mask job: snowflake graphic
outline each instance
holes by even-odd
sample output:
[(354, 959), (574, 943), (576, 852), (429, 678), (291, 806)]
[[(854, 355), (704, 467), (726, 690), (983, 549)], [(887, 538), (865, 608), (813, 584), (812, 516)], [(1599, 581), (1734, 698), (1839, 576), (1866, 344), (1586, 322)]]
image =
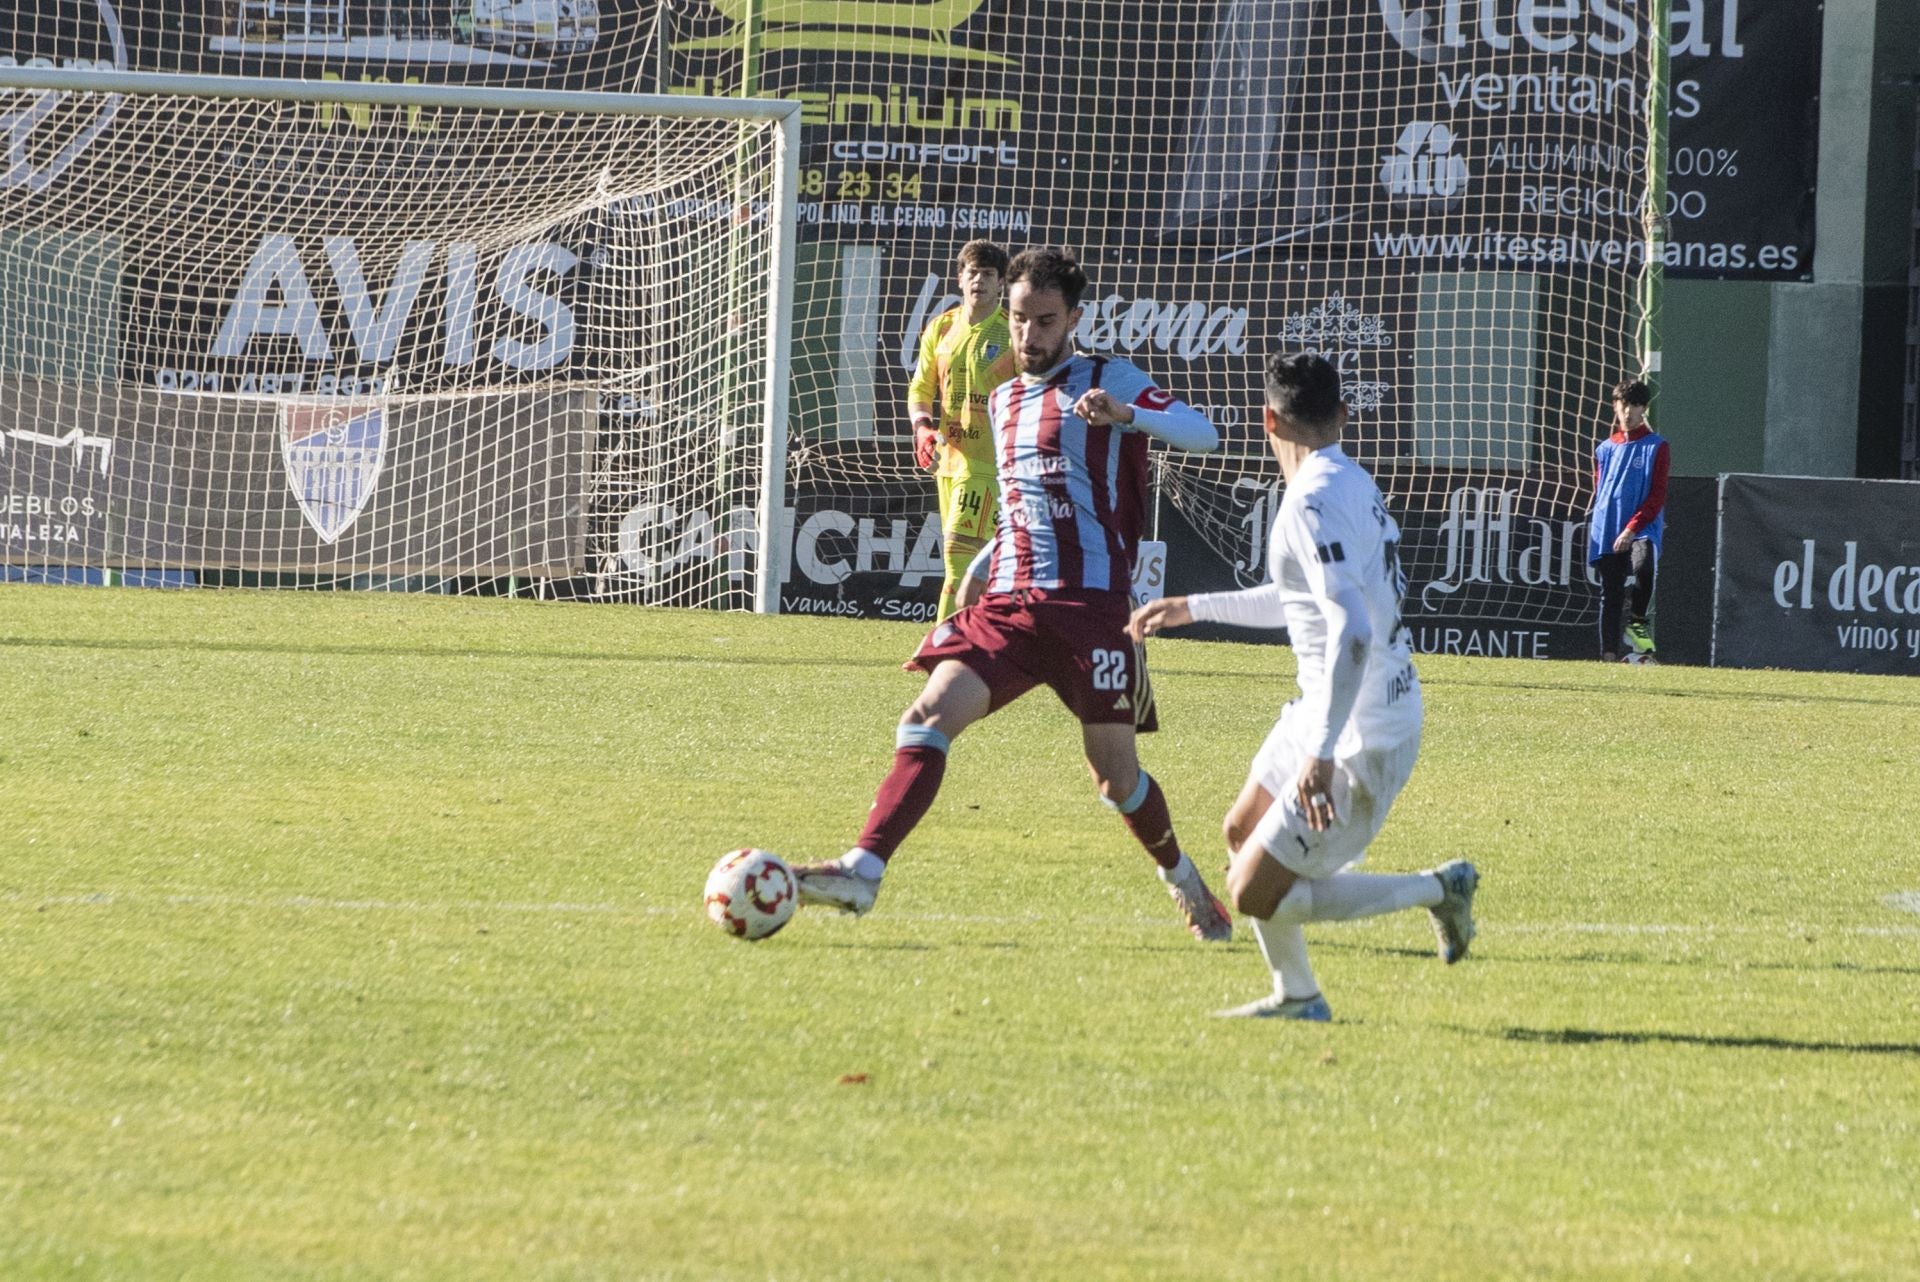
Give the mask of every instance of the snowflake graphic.
[(1285, 317), (1282, 323), (1282, 340), (1324, 350), (1340, 348), (1392, 346), (1392, 340), (1381, 317), (1368, 315), (1345, 300), (1343, 293), (1335, 291), (1322, 303), (1302, 314)]

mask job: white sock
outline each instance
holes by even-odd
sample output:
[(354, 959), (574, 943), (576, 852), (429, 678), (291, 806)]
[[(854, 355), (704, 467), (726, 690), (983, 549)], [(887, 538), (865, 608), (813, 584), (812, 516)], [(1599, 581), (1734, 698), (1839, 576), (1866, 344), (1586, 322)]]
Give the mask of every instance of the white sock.
[(1312, 881), (1312, 906), (1308, 919), (1315, 921), (1349, 920), (1374, 916), (1416, 907), (1430, 907), (1440, 903), (1443, 895), (1438, 879), (1433, 874), (1377, 874), (1341, 873)]
[(883, 876), (887, 864), (875, 854), (862, 848), (856, 848), (843, 855), (838, 861), (844, 869), (856, 876), (870, 880), (878, 880)]
[(1172, 869), (1156, 867), (1159, 876), (1162, 881), (1169, 884), (1191, 877), (1195, 874), (1195, 867), (1183, 851), (1178, 862)]
[(1319, 994), (1318, 982), (1308, 961), (1304, 932), (1297, 923), (1276, 922), (1250, 918), (1263, 954), (1273, 974), (1275, 993), (1286, 999), (1301, 999)]

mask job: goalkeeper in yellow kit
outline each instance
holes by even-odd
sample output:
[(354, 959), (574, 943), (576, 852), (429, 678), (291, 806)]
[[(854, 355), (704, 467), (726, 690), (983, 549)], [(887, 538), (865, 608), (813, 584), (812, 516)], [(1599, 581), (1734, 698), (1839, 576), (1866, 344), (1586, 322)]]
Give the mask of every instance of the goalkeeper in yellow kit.
[(1016, 373), (1007, 317), (1001, 306), (1003, 279), (1010, 259), (1005, 249), (989, 240), (968, 241), (958, 255), (958, 277), (963, 302), (934, 318), (923, 334), (908, 399), (918, 466), (936, 472), (945, 574), (937, 618), (942, 621), (955, 611), (957, 589), (969, 565), (994, 532), (999, 489), (987, 405), (988, 393)]

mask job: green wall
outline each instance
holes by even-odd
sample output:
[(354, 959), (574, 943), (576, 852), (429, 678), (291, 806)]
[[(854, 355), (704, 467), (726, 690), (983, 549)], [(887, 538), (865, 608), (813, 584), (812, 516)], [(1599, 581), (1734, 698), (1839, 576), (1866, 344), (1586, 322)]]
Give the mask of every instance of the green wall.
[(1675, 469), (1690, 476), (1737, 469), (1782, 475), (1885, 476), (1897, 474), (1905, 366), (1904, 305), (1910, 255), (1916, 77), (1920, 77), (1920, 5), (1913, 0), (1826, 0), (1823, 23), (1816, 247), (1812, 281), (1776, 283), (1668, 281), (1662, 315), (1664, 366), (1655, 420), (1675, 441)]
[(1662, 307), (1663, 376), (1653, 418), (1657, 430), (1671, 442), (1673, 471), (1678, 475), (1711, 476), (1726, 472), (1755, 472), (1765, 470), (1764, 431), (1767, 409), (1767, 380), (1759, 375), (1767, 368), (1772, 286), (1762, 282), (1716, 282), (1676, 280), (1667, 282)]

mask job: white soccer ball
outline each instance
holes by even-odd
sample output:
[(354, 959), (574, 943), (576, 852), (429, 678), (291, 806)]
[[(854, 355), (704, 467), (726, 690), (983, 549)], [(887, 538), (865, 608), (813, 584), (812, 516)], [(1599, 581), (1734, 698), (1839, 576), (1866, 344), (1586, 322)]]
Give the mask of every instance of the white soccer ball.
[(751, 941), (766, 938), (781, 929), (791, 918), (798, 903), (798, 882), (791, 869), (779, 856), (767, 851), (751, 848), (730, 851), (716, 863), (705, 883), (704, 905), (709, 919), (731, 935)]

